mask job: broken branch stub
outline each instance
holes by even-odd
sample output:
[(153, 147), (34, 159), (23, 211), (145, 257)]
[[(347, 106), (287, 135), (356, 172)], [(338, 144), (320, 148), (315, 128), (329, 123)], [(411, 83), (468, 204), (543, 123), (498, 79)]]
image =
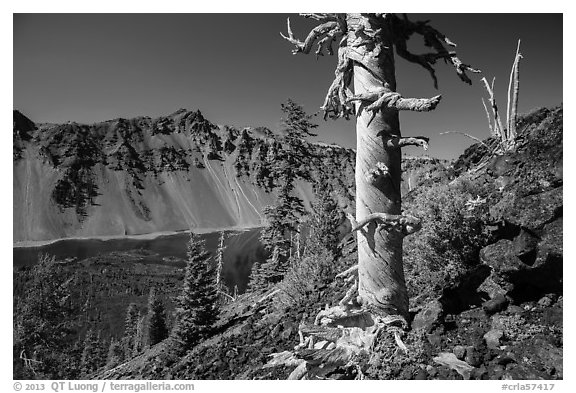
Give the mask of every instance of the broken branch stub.
[(387, 141), (387, 146), (391, 148), (401, 148), (407, 146), (419, 146), (426, 150), (428, 149), (429, 145), (429, 138), (424, 136), (404, 137), (394, 136)]
[(362, 94), (357, 94), (347, 98), (346, 103), (361, 101), (372, 103), (361, 107), (365, 110), (372, 113), (372, 117), (368, 124), (370, 124), (377, 111), (381, 110), (385, 108), (399, 110), (404, 110), (422, 112), (434, 110), (441, 100), (441, 94), (430, 98), (404, 98), (399, 93), (391, 91), (387, 85), (379, 89)]

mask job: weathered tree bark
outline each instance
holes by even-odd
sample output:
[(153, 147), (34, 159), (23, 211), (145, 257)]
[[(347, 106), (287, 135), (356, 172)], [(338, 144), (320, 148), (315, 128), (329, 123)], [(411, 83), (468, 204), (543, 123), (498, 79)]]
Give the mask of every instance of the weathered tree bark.
[[(441, 99), (440, 95), (430, 98), (404, 98), (396, 90), (394, 47), (398, 55), (425, 68), (437, 84), (433, 66), (439, 58), (452, 64), (461, 80), (471, 83), (465, 71), (479, 72), (460, 61), (454, 52), (446, 50), (446, 46), (456, 46), (449, 39), (426, 23), (410, 21), (392, 14), (304, 14), (309, 18), (317, 20), (321, 23), (310, 32), (304, 42), (295, 39), (288, 19), (288, 36), (281, 35), (295, 46), (293, 53), (309, 53), (316, 43), (316, 55), (333, 54), (332, 43), (338, 43), (338, 62), (335, 72), (335, 78), (329, 89), (322, 107), (326, 117), (337, 118), (356, 114), (357, 148), (356, 173), (356, 217), (350, 217), (354, 230), (358, 230), (358, 295), (356, 301), (364, 311), (368, 311), (377, 319), (393, 316), (408, 321), (408, 299), (402, 263), (402, 251), (403, 237), (420, 229), (420, 224), (417, 218), (402, 215), (400, 187), (401, 179), (401, 148), (410, 145), (428, 148), (428, 137), (401, 137), (398, 110), (427, 111), (435, 109)], [(413, 34), (422, 36), (426, 46), (433, 49), (432, 53), (414, 54), (407, 50), (407, 42)], [(343, 302), (347, 303), (351, 297), (349, 292)], [(350, 90), (353, 82), (354, 93)]]
[(508, 99), (507, 114), (509, 142), (512, 148), (514, 147), (514, 143), (517, 135), (516, 126), (518, 102), (519, 84), (519, 64), (522, 57), (520, 53), (520, 40), (518, 40), (517, 50), (515, 55), (515, 59), (511, 71), (508, 93)]
[[(355, 178), (356, 184), (356, 220), (360, 221), (368, 215), (378, 212), (396, 215), (401, 215), (400, 181), (401, 175), (401, 149), (388, 147), (387, 142), (395, 136), (400, 136), (398, 112), (395, 108), (385, 107), (377, 110), (372, 120), (372, 113), (362, 109), (363, 102), (356, 102), (357, 119), (356, 124), (357, 146)], [(400, 232), (380, 229), (377, 222), (373, 221), (367, 224), (366, 229), (358, 238), (358, 259), (359, 293), (360, 303), (369, 307), (379, 314), (397, 314), (408, 318), (408, 298), (405, 283), (402, 261), (402, 247), (403, 237)], [(366, 37), (356, 32), (362, 31), (369, 37), (375, 32), (368, 22), (368, 18), (358, 15), (352, 14), (347, 16), (349, 58), (361, 60), (354, 62), (353, 71), (355, 96), (368, 95), (378, 88), (386, 87), (390, 92), (396, 91), (395, 69), (393, 47), (390, 33), (381, 33), (381, 41)], [(380, 164), (384, 164), (388, 169), (388, 175), (373, 183), (367, 175)], [(373, 47), (368, 45), (368, 41), (375, 41)]]
[(494, 130), (494, 134), (498, 136), (502, 145), (504, 145), (507, 139), (506, 131), (502, 124), (501, 117), (500, 118), (498, 107), (494, 95), (494, 89), (495, 77), (492, 81), (492, 85), (490, 85), (485, 77), (481, 81), (483, 82), (486, 89), (489, 95), (489, 101), (492, 109), (494, 120), (494, 124), (492, 129)]

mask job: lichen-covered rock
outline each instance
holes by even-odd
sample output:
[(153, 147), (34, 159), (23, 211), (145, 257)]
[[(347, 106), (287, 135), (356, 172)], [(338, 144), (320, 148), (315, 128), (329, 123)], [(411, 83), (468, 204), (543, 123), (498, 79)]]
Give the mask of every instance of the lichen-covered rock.
[(522, 197), (504, 198), (495, 205), (490, 208), (490, 216), (495, 221), (503, 220), (511, 224), (533, 231), (537, 231), (560, 215), (562, 211), (563, 201), (563, 187), (561, 186), (548, 191)]
[(467, 363), (471, 365), (471, 366), (478, 367), (482, 364), (482, 360), (480, 356), (478, 351), (476, 350), (474, 346), (467, 346), (466, 349), (466, 354), (464, 359)]
[(507, 239), (503, 239), (495, 243), (487, 246), (480, 251), (480, 258), (482, 262), (491, 267), (496, 274), (505, 274), (525, 269), (528, 267), (516, 254), (513, 242)]
[(453, 348), (453, 352), (456, 357), (461, 360), (462, 360), (465, 358), (466, 354), (466, 349), (465, 347), (461, 345), (458, 345)]
[(500, 340), (503, 336), (503, 331), (498, 329), (492, 329), (484, 335), (484, 338), (488, 347), (489, 348), (494, 349), (498, 349), (500, 345)]
[(478, 292), (487, 294), (490, 299), (492, 299), (499, 295), (506, 295), (507, 291), (504, 286), (501, 285), (496, 282), (494, 277), (491, 275), (486, 278), (478, 288)]
[(435, 362), (448, 367), (454, 370), (460, 374), (465, 380), (470, 379), (471, 372), (474, 368), (464, 361), (460, 360), (452, 353), (448, 353), (444, 352), (433, 358)]
[(538, 245), (538, 255), (536, 259), (536, 265), (540, 265), (546, 261), (549, 257), (562, 258), (563, 256), (563, 219), (561, 217), (556, 220), (544, 226), (542, 237)]
[(563, 354), (562, 349), (555, 347), (550, 344), (545, 345), (541, 345), (537, 347), (537, 352), (541, 360), (545, 367), (550, 373), (555, 375), (559, 378), (563, 378)]
[(522, 261), (528, 264), (532, 261), (530, 257), (531, 255), (535, 256), (537, 250), (538, 242), (538, 238), (525, 229), (522, 229), (519, 234), (519, 235), (514, 238), (513, 243), (516, 254)]
[(416, 315), (413, 320), (412, 325), (412, 329), (415, 330), (431, 331), (432, 328), (441, 322), (441, 320), (443, 313), (443, 307), (439, 300), (434, 300), (423, 307)]

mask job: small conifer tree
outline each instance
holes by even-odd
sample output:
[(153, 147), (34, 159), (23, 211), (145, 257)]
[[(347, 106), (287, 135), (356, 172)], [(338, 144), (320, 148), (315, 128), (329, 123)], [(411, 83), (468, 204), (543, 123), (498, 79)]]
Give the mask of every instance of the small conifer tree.
[(150, 290), (148, 306), (148, 321), (149, 327), (148, 331), (149, 339), (149, 345), (152, 346), (162, 341), (168, 337), (168, 330), (166, 324), (165, 308), (163, 302), (157, 294), (155, 287)]
[(207, 337), (211, 332), (218, 316), (218, 294), (214, 271), (210, 263), (210, 257), (205, 249), (204, 242), (196, 235), (192, 235), (188, 245), (188, 260), (181, 295), (177, 298), (176, 319), (176, 325), (174, 331), (174, 336), (181, 344), (184, 349), (189, 349), (193, 347), (201, 340)]
[(84, 342), (84, 347), (81, 359), (81, 366), (82, 374), (85, 376), (92, 374), (105, 364), (105, 351), (103, 347), (99, 336), (91, 328), (87, 333)]
[(138, 312), (136, 334), (134, 340), (132, 354), (135, 355), (139, 353), (147, 346), (146, 323), (147, 316), (141, 314), (143, 313)]
[(339, 227), (344, 218), (343, 214), (333, 196), (333, 188), (324, 174), (320, 173), (314, 185), (315, 200), (312, 207), (313, 211), (309, 224), (311, 232), (311, 236), (314, 240), (308, 242), (308, 247), (314, 248), (320, 246), (328, 250), (336, 257), (339, 240)]
[(135, 303), (131, 303), (128, 307), (125, 320), (124, 329), (124, 335), (122, 339), (122, 345), (126, 358), (132, 357), (134, 353), (135, 343), (139, 319), (139, 312)]
[(308, 154), (308, 147), (304, 138), (315, 135), (310, 131), (318, 126), (311, 122), (312, 115), (307, 115), (300, 105), (289, 99), (286, 104), (281, 105), (286, 118), (283, 118), (283, 129), (282, 148), (279, 152), (279, 157), (272, 170), (277, 190), (277, 203), (272, 206), (266, 206), (263, 211), (267, 224), (261, 233), (260, 239), (265, 248), (272, 256), (261, 266), (261, 270), (270, 282), (277, 282), (282, 278), (288, 268), (288, 262), (291, 246), (290, 236), (298, 231), (298, 227), (301, 216), (306, 214), (303, 202), (299, 197), (294, 195), (295, 182), (298, 178), (309, 179), (309, 173), (303, 164)]
[(110, 342), (106, 366), (107, 369), (111, 369), (123, 362), (124, 358), (124, 354), (125, 354), (123, 346), (121, 342), (113, 338), (112, 338)]

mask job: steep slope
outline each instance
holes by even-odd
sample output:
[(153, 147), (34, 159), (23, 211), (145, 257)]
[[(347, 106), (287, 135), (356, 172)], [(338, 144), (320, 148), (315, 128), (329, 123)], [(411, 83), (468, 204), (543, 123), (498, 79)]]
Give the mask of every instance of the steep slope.
[[(405, 208), (423, 219), (423, 229), (407, 239), (404, 246), (407, 281), (411, 295), (410, 303), (413, 320), (403, 339), (408, 348), (407, 354), (400, 350), (392, 335), (381, 335), (370, 357), (360, 360), (358, 365), (317, 366), (326, 371), (320, 378), (357, 378), (359, 369), (367, 379), (537, 379), (554, 380), (563, 378), (563, 147), (563, 108), (537, 110), (518, 121), (518, 146), (516, 151), (500, 155), (491, 154), (480, 144), (472, 146), (456, 161), (453, 168), (436, 170), (420, 187), (405, 198)], [(302, 323), (312, 324), (316, 313), (327, 304), (336, 304), (344, 295), (347, 288), (341, 280), (311, 289), (306, 307), (279, 308), (279, 286), (264, 292), (249, 292), (224, 307), (212, 337), (183, 354), (177, 352), (175, 343), (169, 339), (110, 370), (102, 369), (93, 377), (102, 379), (286, 379), (297, 365), (295, 359), (288, 366), (274, 361), (272, 355), (294, 350)], [(342, 242), (343, 256), (333, 263), (342, 271), (357, 260), (354, 238), (350, 234)], [(325, 347), (330, 337), (319, 336), (316, 342)], [(496, 141), (488, 139), (483, 143), (493, 147)]]
[[(265, 128), (247, 128), (241, 131), (227, 126), (219, 127), (206, 120), (199, 111), (180, 110), (170, 115), (154, 119), (143, 117), (131, 119), (117, 119), (91, 125), (73, 123), (58, 125), (36, 125), (18, 112), (14, 112), (13, 215), (14, 243), (72, 237), (118, 236), (188, 229), (205, 230), (227, 228), (252, 227), (262, 225), (262, 208), (274, 202), (272, 166), (283, 146), (281, 138)], [(310, 174), (309, 181), (298, 181), (296, 192), (309, 208), (313, 196), (311, 183), (317, 170), (328, 168), (339, 176), (332, 177), (343, 205), (349, 204), (353, 193), (353, 176), (339, 177), (341, 173), (353, 174), (354, 151), (335, 146), (326, 147), (310, 144), (310, 155), (303, 164)]]

